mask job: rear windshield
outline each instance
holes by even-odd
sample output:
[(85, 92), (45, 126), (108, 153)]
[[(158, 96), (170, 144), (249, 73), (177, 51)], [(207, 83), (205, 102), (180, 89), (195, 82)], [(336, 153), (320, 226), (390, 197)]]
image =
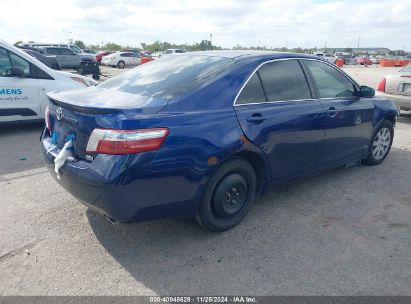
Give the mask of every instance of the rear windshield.
[(179, 55), (167, 56), (139, 66), (129, 71), (102, 83), (98, 87), (117, 90), (129, 93), (168, 99), (172, 99), (182, 95), (194, 88), (213, 78), (224, 71), (234, 62), (232, 59), (192, 54)]

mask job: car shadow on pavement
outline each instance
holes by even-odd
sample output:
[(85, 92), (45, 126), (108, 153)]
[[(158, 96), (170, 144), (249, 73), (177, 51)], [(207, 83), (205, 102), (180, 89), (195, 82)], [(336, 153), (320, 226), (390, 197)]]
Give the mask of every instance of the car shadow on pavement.
[[(205, 232), (193, 219), (181, 219), (165, 220), (128, 225), (124, 224), (112, 225), (100, 215), (88, 210), (86, 215), (97, 238), (111, 256), (140, 283), (157, 294), (180, 294), (184, 295), (203, 294), (309, 294), (313, 295), (328, 294), (408, 294), (411, 281), (400, 278), (411, 277), (411, 269), (406, 269), (396, 262), (407, 258), (410, 248), (410, 226), (393, 226), (392, 223), (408, 223), (411, 216), (411, 201), (408, 191), (409, 181), (407, 177), (411, 169), (411, 152), (393, 148), (390, 155), (384, 163), (375, 167), (359, 166), (338, 169), (316, 176), (296, 181), (266, 194), (255, 203), (247, 217), (233, 229), (222, 233)], [(387, 186), (385, 180), (397, 181)], [(381, 273), (378, 277), (372, 274)]]
[(411, 111), (407, 111), (407, 112), (402, 111), (400, 117), (398, 121), (401, 123), (411, 124)]
[(41, 153), (40, 142), (40, 136), (44, 126), (44, 121), (39, 122), (13, 123), (0, 125), (0, 153), (1, 157), (0, 168), (0, 176), (44, 167), (44, 161)]

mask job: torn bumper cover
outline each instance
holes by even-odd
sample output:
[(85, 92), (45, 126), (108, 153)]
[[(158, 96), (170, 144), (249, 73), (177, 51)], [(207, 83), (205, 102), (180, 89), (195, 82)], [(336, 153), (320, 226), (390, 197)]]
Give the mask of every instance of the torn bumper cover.
[[(190, 187), (191, 182), (180, 178), (175, 175), (154, 175), (150, 166), (142, 166), (155, 156), (155, 152), (142, 153), (138, 155), (113, 155), (99, 154), (92, 161), (76, 157), (75, 150), (72, 155), (67, 157), (69, 149), (69, 143), (65, 153), (51, 142), (51, 137), (43, 136), (41, 140), (42, 149), (48, 170), (53, 177), (60, 185), (81, 202), (93, 210), (118, 222), (129, 223), (168, 217), (192, 217), (195, 213), (200, 194), (197, 187)], [(177, 178), (185, 185), (181, 188), (173, 186)], [(58, 155), (61, 155), (61, 161), (55, 161)], [(58, 176), (55, 172), (58, 167)]]

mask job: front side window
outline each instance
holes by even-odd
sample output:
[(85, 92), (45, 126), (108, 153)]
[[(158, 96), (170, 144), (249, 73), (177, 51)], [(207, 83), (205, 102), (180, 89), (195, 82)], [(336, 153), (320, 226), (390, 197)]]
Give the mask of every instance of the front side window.
[(9, 76), (10, 70), (10, 69), (12, 66), (11, 61), (8, 54), (8, 51), (4, 49), (0, 48), (0, 77), (5, 77)]
[(70, 49), (76, 53), (81, 53), (82, 51), (78, 46), (74, 45), (70, 45), (70, 47), (69, 45)]
[(10, 57), (13, 67), (15, 67), (19, 68), (23, 70), (25, 76), (29, 76), (30, 74), (30, 63), (22, 58), (12, 53), (10, 53)]
[(307, 81), (298, 60), (286, 60), (282, 61), (277, 61), (265, 64), (258, 70), (267, 98), (268, 102), (275, 101), (300, 100), (311, 99), (311, 95)]
[(254, 74), (249, 80), (241, 92), (236, 101), (236, 105), (237, 104), (262, 103), (266, 102), (266, 100), (264, 92), (262, 87), (261, 82), (257, 73), (254, 73)]
[(306, 60), (305, 62), (311, 73), (313, 77), (314, 82), (318, 90), (319, 98), (323, 98), (346, 97), (355, 96), (356, 92), (354, 84), (343, 74), (327, 64), (318, 61), (310, 60)]
[(60, 50), (60, 54), (63, 55), (72, 55), (74, 54), (73, 51), (67, 48), (61, 48)]
[(52, 55), (59, 55), (59, 49), (57, 48), (47, 48), (47, 54)]
[(23, 70), (25, 76), (30, 76), (31, 74), (31, 70), (30, 66), (31, 66), (29, 62), (13, 53), (11, 53), (4, 49), (0, 48), (0, 77), (8, 77), (12, 76), (11, 73), (11, 69), (12, 67), (19, 68)]

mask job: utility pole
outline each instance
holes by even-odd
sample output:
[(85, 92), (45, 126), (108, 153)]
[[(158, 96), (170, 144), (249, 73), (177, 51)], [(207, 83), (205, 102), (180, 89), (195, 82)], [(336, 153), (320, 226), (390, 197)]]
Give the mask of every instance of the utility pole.
[(66, 31), (63, 30), (62, 32), (66, 34), (67, 42), (68, 43), (70, 43), (69, 35), (73, 33), (72, 32)]
[(327, 41), (325, 41), (324, 53), (328, 52), (327, 51)]
[(360, 35), (358, 38), (358, 42), (357, 47), (359, 50), (360, 46)]
[(212, 50), (212, 33), (210, 33), (210, 38), (209, 42), (210, 40), (210, 46)]

